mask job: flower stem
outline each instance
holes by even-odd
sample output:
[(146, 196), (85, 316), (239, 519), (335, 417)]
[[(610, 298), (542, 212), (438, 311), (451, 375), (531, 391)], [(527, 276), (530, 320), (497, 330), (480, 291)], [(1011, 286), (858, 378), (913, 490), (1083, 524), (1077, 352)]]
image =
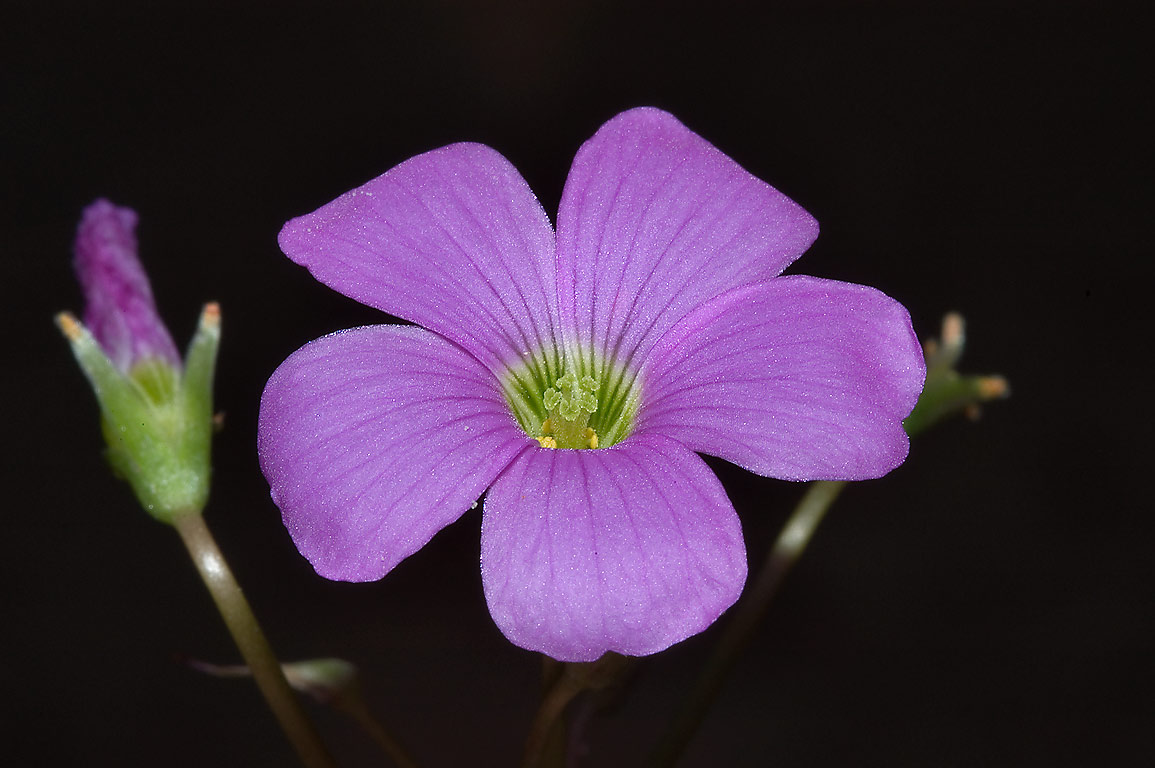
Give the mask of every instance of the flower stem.
[(583, 690), (584, 686), (577, 676), (568, 673), (567, 664), (543, 656), (543, 685), (542, 698), (529, 732), (523, 751), (522, 768), (564, 768), (566, 760), (566, 739), (563, 714), (568, 704)]
[(562, 768), (569, 763), (568, 735), (565, 729), (565, 710), (572, 700), (583, 692), (602, 690), (618, 681), (629, 668), (631, 659), (612, 652), (608, 652), (594, 662), (558, 662), (543, 655), (543, 696), (529, 733), (523, 755), (522, 768)]
[(417, 768), (417, 763), (412, 759), (401, 745), (384, 727), (363, 702), (359, 701), (343, 706), (342, 709), (358, 723), (387, 755), (398, 768)]
[(322, 743), (314, 727), (285, 678), (282, 670), (242, 591), (200, 513), (177, 515), (173, 522), (255, 680), (263, 696), (304, 765), (310, 768), (335, 768), (335, 764)]
[(818, 481), (811, 484), (776, 539), (762, 568), (747, 588), (705, 665), (693, 689), (653, 753), (648, 764), (652, 768), (667, 768), (675, 765), (719, 693), (726, 678), (749, 641), (756, 627), (786, 576), (804, 551), (825, 514), (847, 483), (843, 481)]

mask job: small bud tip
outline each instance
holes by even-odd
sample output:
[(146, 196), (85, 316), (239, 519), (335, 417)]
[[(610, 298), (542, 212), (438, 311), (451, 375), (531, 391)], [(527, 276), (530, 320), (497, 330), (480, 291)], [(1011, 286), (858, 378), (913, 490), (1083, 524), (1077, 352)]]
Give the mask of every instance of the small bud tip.
[(61, 312), (56, 315), (55, 319), (56, 323), (62, 332), (69, 341), (75, 341), (81, 338), (83, 334), (83, 327), (80, 323), (71, 313), (65, 312)]
[(981, 398), (986, 400), (1009, 397), (1010, 390), (1008, 382), (1002, 376), (987, 376), (978, 380), (978, 391)]
[(213, 328), (219, 327), (221, 320), (220, 304), (216, 302), (209, 302), (204, 307), (202, 311), (201, 324), (206, 327)]
[(951, 312), (944, 316), (942, 327), (942, 342), (945, 347), (950, 348), (961, 347), (964, 341), (965, 325), (962, 315), (956, 312)]

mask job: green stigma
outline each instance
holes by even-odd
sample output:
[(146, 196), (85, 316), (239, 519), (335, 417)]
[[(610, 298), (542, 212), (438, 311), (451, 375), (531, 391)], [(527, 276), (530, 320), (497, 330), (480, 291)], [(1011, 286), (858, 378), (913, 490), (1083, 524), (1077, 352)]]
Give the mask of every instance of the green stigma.
[(588, 420), (589, 415), (596, 411), (597, 401), (595, 394), (599, 386), (597, 381), (587, 374), (580, 381), (575, 374), (570, 373), (563, 376), (556, 381), (557, 388), (546, 388), (543, 397), (543, 404), (551, 413), (551, 417), (556, 414), (569, 421)]
[(631, 432), (637, 405), (636, 376), (621, 366), (605, 363), (588, 354), (563, 355), (556, 351), (551, 354), (533, 355), (523, 364), (511, 369), (502, 381), (504, 393), (515, 417), (524, 431), (546, 448), (589, 449), (609, 447), (624, 439)]
[(597, 432), (588, 426), (590, 417), (597, 409), (598, 401), (595, 394), (599, 387), (598, 382), (588, 374), (579, 379), (575, 373), (567, 373), (556, 380), (556, 387), (547, 388), (543, 395), (543, 404), (550, 416), (542, 423), (541, 434), (538, 438), (543, 447), (580, 449), (598, 447)]

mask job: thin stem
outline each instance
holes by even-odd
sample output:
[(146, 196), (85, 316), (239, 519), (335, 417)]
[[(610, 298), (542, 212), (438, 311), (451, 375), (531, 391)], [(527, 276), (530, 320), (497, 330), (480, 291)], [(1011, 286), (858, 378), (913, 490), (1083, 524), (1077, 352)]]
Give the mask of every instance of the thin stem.
[(262, 694), (302, 762), (310, 768), (335, 768), (335, 764), (325, 748), (299, 700), (288, 684), (281, 668), (243, 593), (205, 523), (201, 513), (177, 515), (173, 522), (245, 661), (249, 667)]
[(398, 768), (417, 768), (416, 762), (412, 759), (401, 745), (372, 714), (366, 705), (359, 700), (353, 703), (345, 704), (341, 708), (359, 724), (388, 756)]
[(719, 693), (724, 682), (790, 570), (802, 554), (829, 508), (846, 485), (845, 481), (818, 481), (811, 484), (776, 539), (762, 568), (747, 588), (705, 665), (693, 689), (649, 760), (650, 768), (669, 768), (675, 765)]
[[(565, 768), (567, 760), (568, 723), (563, 709), (550, 723), (539, 726), (549, 730), (541, 736), (545, 740), (541, 743), (536, 760), (536, 768)], [(541, 702), (535, 723), (528, 736), (528, 740), (539, 739), (537, 717), (541, 717), (542, 707), (546, 706), (546, 700), (554, 686), (566, 675), (566, 663), (558, 661), (542, 653)], [(526, 749), (536, 748), (527, 740)], [(530, 759), (527, 755), (524, 759)]]
[(522, 768), (540, 768), (551, 764), (562, 766), (565, 761), (565, 740), (562, 717), (566, 707), (585, 687), (584, 681), (572, 674), (559, 662), (544, 662), (544, 681), (547, 686), (529, 732), (523, 753)]
[(588, 690), (601, 690), (615, 683), (629, 667), (630, 658), (608, 651), (594, 662), (558, 662), (543, 656), (543, 696), (529, 733), (523, 755), (522, 768), (544, 768), (548, 766), (564, 766), (568, 761), (564, 714), (567, 706), (577, 695)]

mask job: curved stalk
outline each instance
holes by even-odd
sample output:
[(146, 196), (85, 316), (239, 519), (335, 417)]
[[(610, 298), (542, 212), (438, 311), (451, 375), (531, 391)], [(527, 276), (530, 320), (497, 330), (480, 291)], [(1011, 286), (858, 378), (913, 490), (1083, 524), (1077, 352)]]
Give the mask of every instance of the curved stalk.
[(812, 483), (777, 537), (763, 566), (747, 589), (706, 663), (692, 691), (683, 704), (648, 763), (651, 768), (669, 768), (677, 763), (720, 691), (724, 682), (790, 570), (802, 554), (829, 508), (847, 484), (843, 481), (820, 481)]
[(241, 589), (200, 513), (177, 515), (173, 522), (193, 561), (266, 701), (303, 764), (311, 768), (335, 768), (335, 764), (325, 748), (295, 693), (291, 689), (276, 658)]

